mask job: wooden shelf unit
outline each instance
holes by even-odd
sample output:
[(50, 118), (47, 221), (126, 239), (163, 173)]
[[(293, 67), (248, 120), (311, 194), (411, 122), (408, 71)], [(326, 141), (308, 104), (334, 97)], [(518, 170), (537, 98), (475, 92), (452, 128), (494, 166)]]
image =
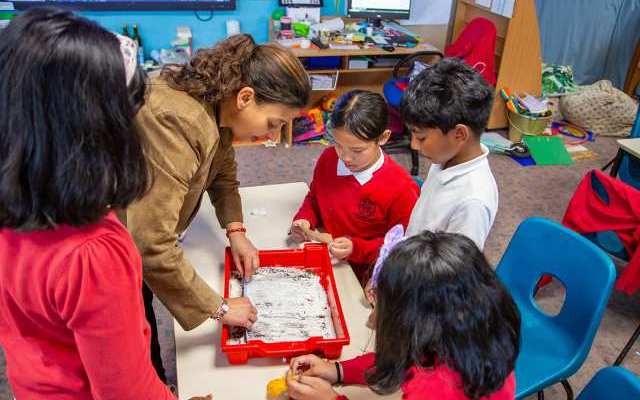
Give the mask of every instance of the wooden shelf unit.
[[(324, 96), (331, 94), (337, 96), (354, 89), (368, 90), (382, 94), (384, 83), (392, 78), (393, 67), (375, 67), (364, 69), (348, 69), (349, 59), (353, 57), (396, 57), (401, 58), (422, 51), (441, 51), (429, 43), (420, 43), (416, 47), (410, 48), (397, 47), (392, 53), (377, 47), (356, 49), (345, 49), (291, 48), (292, 53), (301, 59), (321, 57), (341, 57), (340, 67), (335, 69), (306, 70), (310, 74), (329, 74), (339, 71), (339, 77), (335, 90), (313, 90), (310, 101), (311, 106), (318, 104)], [(288, 123), (283, 134), (283, 140), (288, 147), (292, 144), (292, 124)], [(269, 41), (275, 41), (276, 37), (273, 30), (273, 21), (270, 19), (269, 32)], [(342, 17), (345, 24), (356, 21), (353, 19)], [(324, 16), (322, 20), (337, 18), (332, 16)]]
[(499, 94), (500, 89), (507, 87), (516, 92), (525, 92), (537, 96), (541, 95), (541, 75), (542, 63), (540, 37), (539, 29), (534, 0), (515, 0), (515, 4), (512, 18), (493, 13), (489, 8), (476, 4), (474, 0), (456, 0), (451, 20), (452, 30), (447, 44), (452, 43), (471, 20), (478, 17), (487, 18), (495, 24), (497, 31), (495, 62), (497, 73), (496, 93), (493, 106), (488, 125), (488, 129), (500, 129), (508, 126), (505, 105)]

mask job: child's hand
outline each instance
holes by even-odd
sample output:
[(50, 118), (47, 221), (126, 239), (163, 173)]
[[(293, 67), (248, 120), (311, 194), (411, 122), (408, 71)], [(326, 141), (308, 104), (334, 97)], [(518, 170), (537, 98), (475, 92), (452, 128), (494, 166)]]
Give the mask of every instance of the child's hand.
[(321, 378), (333, 384), (337, 383), (337, 370), (334, 362), (330, 362), (323, 360), (317, 356), (312, 354), (310, 354), (294, 358), (291, 360), (290, 367), (291, 372), (295, 375), (301, 374), (305, 376), (316, 377)]
[(292, 374), (287, 375), (288, 394), (290, 399), (299, 400), (334, 400), (339, 396), (333, 389), (330, 383), (321, 378), (306, 376), (296, 376)]
[(343, 260), (347, 258), (352, 254), (353, 250), (353, 242), (349, 238), (345, 237), (341, 237), (336, 239), (330, 244), (329, 249), (331, 254), (338, 259)]
[(300, 219), (293, 222), (290, 230), (293, 240), (300, 243), (301, 242), (309, 241), (307, 234), (310, 230), (311, 225), (309, 221), (304, 219)]

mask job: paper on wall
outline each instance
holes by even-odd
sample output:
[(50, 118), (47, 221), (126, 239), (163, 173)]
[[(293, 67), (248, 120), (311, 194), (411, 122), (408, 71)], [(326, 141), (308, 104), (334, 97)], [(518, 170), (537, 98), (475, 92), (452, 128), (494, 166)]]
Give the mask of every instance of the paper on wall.
[(404, 25), (440, 25), (449, 23), (452, 6), (452, 0), (411, 0), (410, 19), (406, 20), (400, 20), (399, 22)]
[(512, 17), (515, 4), (515, 0), (492, 0), (491, 10), (492, 12), (510, 18)]

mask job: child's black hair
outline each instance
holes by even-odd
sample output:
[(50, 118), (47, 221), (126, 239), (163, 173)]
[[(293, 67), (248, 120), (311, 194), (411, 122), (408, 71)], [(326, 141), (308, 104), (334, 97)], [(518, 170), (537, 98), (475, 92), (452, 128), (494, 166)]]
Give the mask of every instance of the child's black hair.
[(376, 346), (376, 364), (367, 374), (367, 381), (370, 387), (381, 393), (389, 393), (398, 389), (404, 380), (407, 369), (414, 365), (428, 367), (441, 362), (460, 374), (465, 395), (472, 399), (478, 399), (499, 390), (512, 370), (519, 350), (520, 317), (517, 307), (481, 252), (471, 240), (459, 234), (425, 232), (401, 242), (390, 254), (383, 264), (377, 285)]
[(425, 70), (412, 80), (403, 97), (401, 104), (401, 116), (405, 124), (411, 127), (424, 128), (437, 128), (446, 134), (458, 124), (463, 124), (467, 126), (479, 137), (487, 125), (493, 102), (494, 90), (482, 77), (479, 73), (459, 59), (453, 58), (447, 58), (432, 67)]
[(123, 57), (117, 37), (95, 23), (67, 11), (51, 8), (35, 8), (16, 17), (2, 33), (0, 44), (0, 164), (0, 229), (5, 227), (27, 231), (53, 228), (59, 224), (83, 225), (95, 222), (111, 209), (124, 208), (145, 193), (151, 180), (143, 152), (142, 141), (132, 125), (134, 115), (144, 103), (145, 76), (139, 68), (128, 87)]
[(337, 101), (333, 112), (330, 117), (330, 121), (333, 128), (345, 128), (358, 138), (367, 141), (374, 141), (380, 138), (387, 128), (388, 116), (387, 104), (384, 99), (380, 94), (364, 90), (352, 90), (342, 95)]

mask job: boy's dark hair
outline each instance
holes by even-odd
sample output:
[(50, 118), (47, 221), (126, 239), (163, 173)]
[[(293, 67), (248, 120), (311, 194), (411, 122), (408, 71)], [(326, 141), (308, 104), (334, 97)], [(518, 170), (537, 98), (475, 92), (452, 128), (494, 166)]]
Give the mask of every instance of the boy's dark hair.
[(404, 380), (406, 370), (412, 366), (429, 367), (441, 362), (460, 374), (465, 395), (472, 399), (478, 399), (500, 389), (508, 375), (512, 372), (519, 349), (520, 317), (518, 309), (507, 290), (500, 282), (481, 252), (471, 240), (459, 234), (440, 233), (424, 232), (401, 243), (393, 250), (383, 264), (377, 287), (376, 344), (376, 364), (367, 374), (367, 383), (379, 393), (389, 393), (397, 390)]
[(412, 127), (423, 128), (437, 128), (446, 134), (458, 124), (463, 124), (469, 127), (479, 137), (487, 125), (493, 102), (494, 90), (482, 77), (479, 73), (459, 59), (447, 57), (434, 66), (425, 70), (412, 80), (403, 96), (401, 104), (401, 116), (405, 124)]
[(387, 128), (388, 116), (387, 104), (384, 99), (380, 94), (364, 90), (352, 90), (342, 95), (336, 102), (335, 108), (330, 117), (330, 121), (333, 128), (346, 128), (357, 137), (366, 141), (373, 141), (379, 139)]
[(145, 76), (139, 70), (127, 88), (124, 63), (118, 38), (96, 24), (69, 12), (51, 8), (36, 8), (16, 17), (2, 33), (0, 44), (0, 179), (0, 227), (27, 231), (52, 228), (59, 224), (82, 225), (95, 222), (112, 208), (123, 208), (145, 193), (149, 182), (149, 177), (140, 138), (132, 127), (132, 119), (144, 102)]

